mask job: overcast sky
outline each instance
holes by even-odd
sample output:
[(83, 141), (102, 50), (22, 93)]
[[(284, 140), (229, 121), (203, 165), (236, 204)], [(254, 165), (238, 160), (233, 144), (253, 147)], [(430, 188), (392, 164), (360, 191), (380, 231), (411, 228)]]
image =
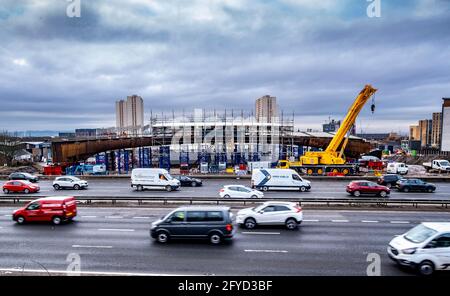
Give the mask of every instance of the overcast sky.
[(297, 125), (301, 128), (318, 128), (330, 117), (341, 119), (360, 90), (367, 82), (379, 89), (375, 97), (377, 108), (372, 116), (368, 103), (357, 122), (357, 132), (407, 131), (409, 125), (440, 110), (443, 97), (450, 97), (450, 0), (381, 0), (381, 18), (369, 18), (365, 10), (370, 3), (365, 0), (119, 0), (81, 0), (81, 18), (70, 18), (66, 16), (67, 0), (1, 0), (0, 8), (0, 130), (71, 130), (76, 128), (115, 126), (115, 101), (132, 94), (143, 96), (147, 120), (151, 112), (193, 110), (193, 108), (251, 110), (255, 99), (266, 94), (276, 96), (281, 109), (288, 113), (295, 112)]

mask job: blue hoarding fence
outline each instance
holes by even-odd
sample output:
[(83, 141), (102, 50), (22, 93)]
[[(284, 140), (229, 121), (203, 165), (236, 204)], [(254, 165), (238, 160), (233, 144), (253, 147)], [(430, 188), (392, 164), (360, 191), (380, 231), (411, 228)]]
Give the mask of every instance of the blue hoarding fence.
[(170, 146), (160, 146), (159, 149), (159, 167), (162, 168), (169, 170), (170, 170), (171, 165), (170, 160)]

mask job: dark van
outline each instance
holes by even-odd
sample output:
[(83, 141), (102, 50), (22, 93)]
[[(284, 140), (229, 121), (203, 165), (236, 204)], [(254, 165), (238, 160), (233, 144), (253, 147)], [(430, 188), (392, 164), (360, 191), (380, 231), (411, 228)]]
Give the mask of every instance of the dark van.
[(209, 239), (210, 243), (215, 244), (219, 244), (225, 239), (231, 239), (234, 233), (234, 228), (232, 224), (232, 215), (229, 207), (221, 206), (184, 206), (176, 209), (157, 221), (153, 222), (150, 232), (152, 238), (161, 243), (166, 243), (172, 238), (190, 238)]

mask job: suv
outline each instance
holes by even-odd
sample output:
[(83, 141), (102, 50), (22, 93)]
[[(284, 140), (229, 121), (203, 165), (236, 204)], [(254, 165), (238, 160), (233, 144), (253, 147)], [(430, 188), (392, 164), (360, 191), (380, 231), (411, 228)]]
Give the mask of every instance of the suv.
[(431, 183), (427, 183), (419, 179), (402, 179), (397, 182), (397, 186), (398, 190), (403, 192), (418, 191), (431, 193), (435, 191), (436, 190), (436, 186), (435, 185)]
[(225, 239), (231, 239), (234, 234), (234, 229), (232, 223), (232, 215), (229, 207), (221, 206), (184, 206), (176, 209), (160, 219), (152, 223), (150, 231), (150, 236), (160, 243), (167, 243), (172, 238), (198, 238), (209, 239), (210, 243), (215, 244), (219, 244)]
[(8, 180), (20, 180), (29, 181), (34, 183), (38, 182), (38, 177), (34, 175), (28, 173), (22, 172), (15, 172), (17, 173), (12, 173), (8, 176)]
[(358, 197), (362, 195), (363, 194), (367, 194), (378, 195), (382, 197), (386, 197), (390, 194), (390, 190), (389, 188), (385, 186), (379, 185), (373, 182), (365, 180), (360, 180), (362, 181), (353, 181), (348, 184), (346, 190), (348, 193), (356, 197)]
[(289, 202), (266, 202), (261, 205), (253, 208), (242, 209), (237, 214), (236, 223), (243, 226), (248, 229), (252, 229), (258, 225), (285, 225), (287, 229), (292, 230), (296, 229), (303, 219), (302, 208), (295, 203)]
[(378, 184), (381, 185), (385, 186), (389, 188), (394, 187), (396, 186), (398, 181), (402, 179), (402, 177), (396, 174), (386, 174), (388, 175), (381, 176), (377, 181)]
[(399, 265), (417, 268), (418, 272), (423, 275), (430, 275), (436, 270), (447, 270), (450, 265), (450, 223), (446, 222), (438, 223), (422, 223), (413, 228), (405, 234), (398, 236), (391, 240), (387, 249), (389, 257)]
[(71, 189), (79, 190), (84, 188), (84, 189), (88, 187), (88, 182), (86, 181), (73, 176), (65, 176), (63, 177), (58, 177), (54, 180), (53, 185), (54, 189), (57, 190), (66, 188)]

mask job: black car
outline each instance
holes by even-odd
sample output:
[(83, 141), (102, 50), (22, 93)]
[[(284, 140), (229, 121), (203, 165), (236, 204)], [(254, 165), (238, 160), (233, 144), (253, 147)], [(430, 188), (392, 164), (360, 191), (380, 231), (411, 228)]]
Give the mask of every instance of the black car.
[(377, 181), (378, 184), (381, 185), (385, 186), (389, 188), (394, 187), (396, 186), (398, 181), (402, 179), (403, 178), (399, 175), (395, 174), (386, 174), (388, 175), (381, 176)]
[(192, 186), (190, 187), (202, 186), (202, 180), (195, 178), (190, 177), (182, 175), (173, 177), (180, 181), (181, 186)]
[(8, 180), (24, 180), (29, 181), (34, 183), (38, 182), (38, 177), (34, 175), (28, 173), (22, 172), (15, 172), (17, 173), (12, 173), (8, 176)]
[(431, 183), (427, 183), (419, 179), (402, 179), (397, 182), (397, 187), (399, 191), (406, 192), (414, 191), (427, 192), (431, 193), (435, 191), (436, 190), (436, 186), (435, 185)]
[(219, 244), (225, 239), (231, 239), (234, 234), (234, 229), (232, 223), (232, 215), (229, 207), (221, 206), (187, 206), (178, 208), (159, 220), (152, 223), (150, 234), (158, 243), (166, 243), (173, 238), (199, 238), (208, 239), (213, 244)]

